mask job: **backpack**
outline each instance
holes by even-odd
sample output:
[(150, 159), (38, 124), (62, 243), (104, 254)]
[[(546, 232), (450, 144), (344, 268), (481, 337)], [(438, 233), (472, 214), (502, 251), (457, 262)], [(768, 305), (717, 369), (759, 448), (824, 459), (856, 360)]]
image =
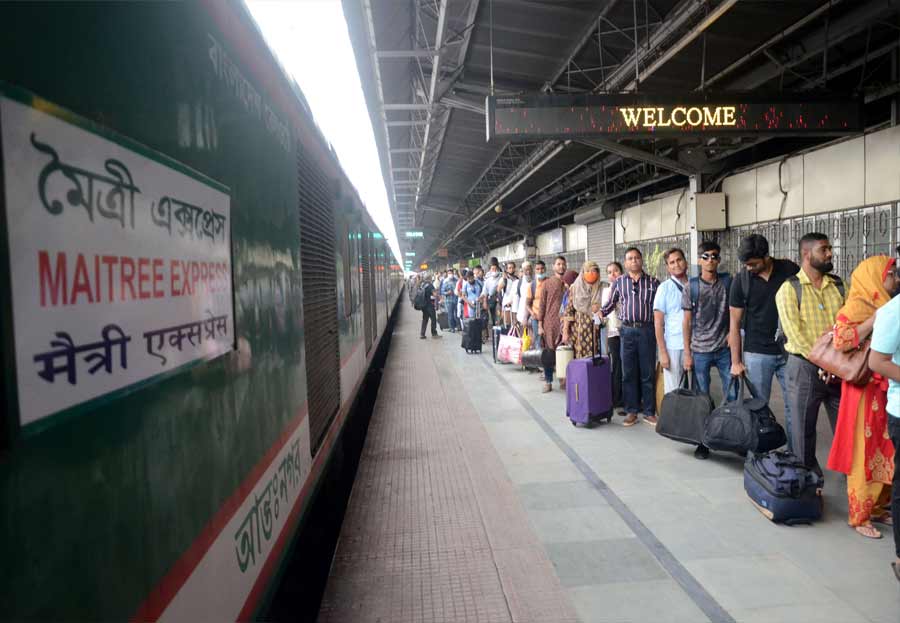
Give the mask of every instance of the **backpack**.
[(414, 309), (419, 311), (423, 310), (426, 306), (425, 286), (420, 286), (415, 296), (414, 303)]
[[(692, 309), (695, 309), (699, 300), (699, 277), (693, 277), (689, 279), (690, 297)], [(718, 279), (722, 280), (726, 294), (726, 303), (728, 298), (732, 284), (732, 276), (728, 273), (717, 273)]]
[[(798, 306), (798, 310), (802, 310), (802, 296), (803, 288), (797, 275), (792, 275), (785, 281), (791, 284), (795, 292)], [(775, 341), (783, 348), (787, 341), (787, 337), (784, 333), (780, 315), (779, 316), (775, 337)], [(840, 277), (829, 272), (826, 276), (831, 278), (834, 282), (842, 298), (846, 298), (846, 292), (844, 283)]]

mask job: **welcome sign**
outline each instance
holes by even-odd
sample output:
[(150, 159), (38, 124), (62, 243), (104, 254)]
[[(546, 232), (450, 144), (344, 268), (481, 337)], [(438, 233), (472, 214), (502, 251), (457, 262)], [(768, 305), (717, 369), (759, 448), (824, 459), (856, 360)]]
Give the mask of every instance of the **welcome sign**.
[(229, 189), (173, 161), (20, 91), (0, 91), (0, 138), (5, 186), (3, 195), (8, 236), (16, 369), (20, 422), (26, 428), (52, 415), (199, 360), (209, 360), (234, 349), (234, 323), (231, 259), (231, 222)]
[(752, 94), (712, 94), (705, 96), (691, 93), (680, 95), (639, 94), (585, 95), (564, 96), (554, 95), (533, 95), (510, 97), (488, 97), (486, 106), (487, 122), (487, 139), (522, 140), (601, 136), (613, 137), (702, 134), (714, 135), (725, 134), (803, 134), (836, 135), (859, 132), (864, 128), (861, 100), (850, 98), (821, 98), (777, 95), (767, 96)]

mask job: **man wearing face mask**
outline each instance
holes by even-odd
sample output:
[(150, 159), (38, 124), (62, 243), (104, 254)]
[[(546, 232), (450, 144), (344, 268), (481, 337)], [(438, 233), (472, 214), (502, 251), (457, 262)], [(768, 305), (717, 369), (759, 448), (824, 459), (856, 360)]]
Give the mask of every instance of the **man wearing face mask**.
[(533, 290), (526, 294), (526, 303), (529, 308), (529, 315), (532, 326), (532, 331), (533, 347), (537, 349), (541, 348), (541, 335), (539, 331), (539, 323), (536, 312), (535, 303), (541, 285), (547, 276), (545, 261), (539, 260), (534, 263), (534, 277), (536, 286)]
[[(559, 256), (554, 261), (554, 275), (540, 283), (535, 300), (535, 315), (539, 322), (538, 331), (542, 338), (542, 349), (554, 351), (562, 342), (562, 324), (560, 316), (560, 310), (566, 287), (563, 277), (567, 271), (567, 263), (565, 257)], [(544, 383), (543, 393), (551, 391), (554, 366), (544, 365)]]
[[(791, 390), (787, 398), (792, 418), (791, 450), (810, 468), (822, 473), (816, 458), (816, 425), (820, 406), (824, 403), (832, 430), (835, 430), (841, 395), (840, 383), (827, 383), (818, 375), (818, 367), (806, 360), (817, 338), (833, 328), (838, 312), (845, 303), (846, 293), (842, 279), (830, 273), (833, 269), (831, 245), (827, 236), (820, 233), (809, 233), (800, 238), (801, 270), (782, 285), (775, 298), (782, 330), (787, 340), (785, 350), (789, 353), (786, 373), (788, 386)], [(798, 288), (802, 296), (798, 299)]]
[(738, 251), (738, 258), (745, 268), (735, 278), (729, 297), (730, 322), (729, 341), (731, 356), (731, 375), (738, 376), (744, 373), (764, 400), (770, 399), (773, 376), (777, 377), (785, 400), (785, 425), (789, 448), (791, 440), (791, 412), (787, 401), (788, 391), (786, 381), (787, 354), (776, 338), (778, 322), (778, 310), (775, 302), (776, 294), (785, 281), (799, 272), (800, 268), (790, 260), (772, 258), (769, 254), (769, 243), (761, 234), (752, 234), (742, 239)]

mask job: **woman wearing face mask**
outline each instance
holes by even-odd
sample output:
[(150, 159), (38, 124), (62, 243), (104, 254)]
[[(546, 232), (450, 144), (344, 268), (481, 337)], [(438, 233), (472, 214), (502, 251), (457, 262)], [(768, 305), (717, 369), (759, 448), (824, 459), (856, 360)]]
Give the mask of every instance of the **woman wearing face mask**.
[(563, 320), (563, 341), (573, 347), (575, 358), (585, 358), (594, 355), (598, 344), (598, 325), (594, 324), (593, 317), (600, 309), (601, 297), (600, 269), (595, 261), (586, 261), (583, 266), (580, 275), (575, 279), (568, 292), (568, 301)]
[[(874, 374), (864, 387), (843, 381), (837, 425), (828, 461), (828, 468), (847, 474), (847, 488), (849, 507), (848, 523), (862, 536), (877, 539), (883, 535), (871, 522), (891, 525), (893, 520), (889, 512), (893, 467), (894, 449), (887, 430), (886, 409), (888, 381), (880, 375)], [(895, 271), (896, 260), (885, 256), (876, 256), (865, 260), (852, 272), (850, 293), (844, 306), (838, 313), (834, 330), (834, 347), (845, 352), (856, 348), (870, 338), (877, 309), (888, 302), (900, 289), (900, 278)]]

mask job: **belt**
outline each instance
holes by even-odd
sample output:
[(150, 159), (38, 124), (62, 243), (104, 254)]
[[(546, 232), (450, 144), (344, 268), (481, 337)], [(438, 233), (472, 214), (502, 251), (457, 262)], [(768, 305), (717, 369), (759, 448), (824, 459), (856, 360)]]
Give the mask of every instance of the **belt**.
[(620, 325), (625, 327), (634, 328), (644, 328), (652, 326), (652, 324), (648, 322), (640, 322), (626, 321), (622, 320), (624, 321), (620, 321)]

